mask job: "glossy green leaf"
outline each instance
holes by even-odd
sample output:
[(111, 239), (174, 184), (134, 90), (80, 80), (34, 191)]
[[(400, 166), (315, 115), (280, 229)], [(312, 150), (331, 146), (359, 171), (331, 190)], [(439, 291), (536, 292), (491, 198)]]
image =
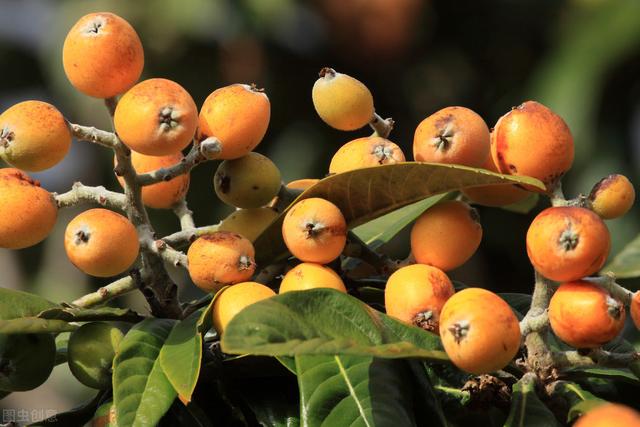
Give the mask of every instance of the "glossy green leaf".
[(172, 319), (146, 319), (132, 328), (124, 337), (114, 360), (113, 384), (114, 394), (114, 400), (117, 410), (118, 427), (134, 427), (155, 426), (171, 405), (177, 394), (160, 365), (159, 356), (161, 349), (176, 323)]
[(12, 319), (35, 316), (42, 311), (58, 306), (56, 304), (34, 294), (5, 288), (0, 288), (0, 319)]
[(353, 297), (332, 289), (314, 289), (286, 293), (272, 297), (249, 306), (236, 315), (227, 326), (221, 342), (223, 351), (236, 354), (250, 353), (258, 355), (289, 356), (313, 354), (346, 354), (390, 358), (421, 357), (437, 361), (447, 361), (446, 354), (442, 351), (439, 337), (415, 327), (410, 327), (375, 310)]
[(161, 349), (159, 358), (163, 371), (183, 402), (190, 402), (199, 376), (202, 356), (202, 337), (204, 326), (211, 317), (211, 304), (206, 309), (198, 310), (180, 322), (176, 323)]
[(137, 322), (141, 321), (145, 318), (131, 309), (109, 307), (89, 308), (85, 308), (66, 306), (61, 306), (45, 310), (38, 314), (38, 317), (44, 319), (53, 319), (71, 322), (104, 321), (116, 321)]
[(296, 356), (296, 368), (300, 393), (302, 425), (306, 427), (361, 426), (416, 426), (413, 413), (410, 384), (410, 380), (403, 361), (344, 355), (333, 356)]
[(242, 381), (234, 380), (234, 387), (242, 397), (246, 404), (250, 408), (259, 424), (264, 427), (296, 427), (300, 425), (300, 408), (297, 378), (292, 375), (282, 377), (251, 377)]
[(559, 426), (558, 422), (553, 414), (536, 395), (535, 388), (535, 377), (531, 374), (526, 374), (513, 387), (513, 392), (510, 412), (504, 427), (548, 427)]
[(387, 242), (429, 208), (442, 200), (449, 198), (449, 194), (441, 194), (436, 196), (432, 196), (391, 212), (373, 220), (354, 228), (354, 233), (371, 248), (375, 249)]
[(613, 272), (617, 278), (631, 278), (640, 277), (640, 235), (636, 237), (621, 250), (601, 271), (604, 272)]
[(62, 320), (49, 320), (36, 317), (24, 317), (5, 320), (0, 320), (0, 333), (5, 334), (43, 333), (52, 333), (67, 332), (75, 330), (80, 326), (72, 324)]
[[(544, 185), (538, 180), (528, 177), (521, 177), (497, 174), (485, 170), (456, 165), (412, 162), (359, 169), (329, 176), (303, 192), (296, 200), (317, 197), (331, 201), (340, 208), (350, 228), (358, 226), (395, 210), (435, 195), (441, 194), (471, 186), (512, 183), (521, 183), (544, 189)], [(254, 244), (259, 265), (267, 265), (272, 261), (286, 256), (287, 251), (282, 239), (281, 230), (282, 222), (288, 208), (258, 237)]]
[(562, 381), (553, 389), (553, 394), (560, 394), (568, 403), (570, 408), (567, 417), (567, 422), (570, 423), (576, 419), (576, 418), (594, 408), (606, 402), (606, 401), (597, 397), (591, 393), (581, 388), (578, 384), (572, 382)]
[(512, 204), (500, 207), (501, 209), (520, 214), (527, 214), (537, 206), (540, 196), (538, 193), (532, 193), (522, 200)]

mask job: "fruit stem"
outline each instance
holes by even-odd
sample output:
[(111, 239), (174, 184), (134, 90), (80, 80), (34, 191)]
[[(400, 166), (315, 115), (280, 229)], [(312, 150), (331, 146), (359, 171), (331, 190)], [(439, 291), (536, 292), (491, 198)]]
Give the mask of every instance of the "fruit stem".
[(381, 116), (374, 112), (374, 115), (369, 124), (370, 127), (374, 130), (374, 134), (371, 136), (378, 136), (384, 138), (388, 138), (393, 128), (395, 123), (392, 118), (383, 119)]
[(173, 211), (178, 218), (181, 226), (181, 230), (192, 230), (196, 228), (193, 216), (193, 212), (189, 209), (185, 198), (182, 198), (172, 206)]
[(555, 362), (555, 366), (559, 369), (581, 367), (598, 366), (614, 368), (626, 368), (632, 363), (640, 359), (640, 352), (635, 352), (615, 353), (598, 348), (589, 350), (586, 354), (579, 351), (573, 351), (553, 352), (553, 358)]
[(627, 306), (631, 303), (634, 293), (620, 285), (616, 281), (615, 276), (612, 272), (608, 272), (599, 277), (588, 277), (583, 279), (583, 280), (601, 287), (607, 291), (612, 296), (623, 304)]
[(381, 275), (389, 275), (399, 268), (397, 262), (384, 255), (379, 254), (373, 250), (352, 231), (348, 231), (347, 236), (347, 244), (343, 253), (346, 256), (357, 258), (375, 268)]
[(146, 173), (137, 175), (136, 179), (136, 183), (141, 186), (146, 186), (165, 181), (169, 181), (178, 176), (189, 173), (193, 168), (199, 164), (209, 160), (202, 152), (202, 143), (198, 144), (193, 144), (188, 154), (177, 163), (171, 166), (162, 168)]

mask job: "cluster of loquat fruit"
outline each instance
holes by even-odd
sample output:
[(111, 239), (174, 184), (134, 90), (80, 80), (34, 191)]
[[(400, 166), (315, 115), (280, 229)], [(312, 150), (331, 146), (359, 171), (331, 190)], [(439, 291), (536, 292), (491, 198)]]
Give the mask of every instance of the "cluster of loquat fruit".
[[(212, 181), (219, 199), (237, 209), (214, 230), (195, 237), (181, 259), (195, 285), (207, 292), (216, 293), (213, 309), (213, 325), (220, 335), (231, 319), (246, 306), (276, 294), (272, 288), (255, 281), (256, 266), (253, 242), (279, 215), (273, 204), (281, 188), (281, 173), (270, 159), (253, 151), (264, 137), (270, 120), (270, 102), (264, 91), (252, 85), (237, 84), (217, 89), (208, 96), (199, 110), (189, 93), (177, 83), (160, 77), (138, 82), (144, 63), (143, 47), (134, 29), (123, 19), (111, 13), (95, 13), (82, 17), (68, 33), (63, 50), (63, 66), (72, 85), (87, 96), (118, 100), (113, 109), (115, 172), (125, 194), (109, 195), (127, 216), (105, 208), (88, 209), (68, 223), (63, 244), (70, 261), (86, 274), (99, 277), (117, 276), (131, 269), (146, 248), (145, 233), (150, 224), (134, 209), (137, 199), (150, 208), (171, 209), (183, 202), (189, 187), (189, 169), (202, 160), (221, 159)], [(574, 151), (572, 135), (562, 118), (543, 105), (529, 100), (501, 117), (491, 131), (481, 116), (464, 107), (447, 107), (425, 118), (414, 131), (413, 154), (414, 161), (461, 165), (509, 175), (531, 176), (543, 182), (553, 205), (534, 218), (526, 237), (528, 257), (539, 276), (560, 284), (549, 301), (548, 314), (552, 331), (565, 343), (579, 350), (597, 348), (619, 336), (625, 320), (625, 304), (592, 277), (602, 268), (610, 250), (610, 234), (603, 220), (621, 217), (631, 208), (635, 196), (632, 184), (623, 175), (612, 175), (597, 183), (589, 195), (566, 201), (560, 192), (560, 179), (572, 166)], [(477, 212), (469, 205), (506, 206), (527, 198), (533, 189), (507, 184), (463, 189), (458, 199), (441, 202), (418, 217), (411, 229), (410, 247), (414, 263), (400, 267), (389, 276), (385, 289), (386, 313), (403, 322), (440, 335), (446, 353), (458, 368), (476, 375), (494, 372), (511, 363), (522, 347), (521, 324), (509, 305), (494, 292), (480, 288), (467, 288), (457, 292), (446, 273), (464, 264), (478, 249), (483, 233)], [(55, 224), (62, 199), (40, 187), (27, 173), (52, 167), (64, 158), (77, 131), (54, 106), (38, 101), (24, 101), (0, 114), (0, 157), (13, 167), (0, 170), (0, 247), (18, 249), (37, 244), (48, 236)], [(372, 123), (374, 135), (349, 141), (335, 153), (328, 168), (331, 174), (407, 161), (400, 147), (387, 139), (392, 123), (377, 116), (371, 92), (358, 80), (325, 67), (312, 89), (312, 101), (320, 118), (335, 129), (353, 131)], [(341, 276), (328, 265), (342, 256), (347, 240), (348, 224), (338, 206), (323, 198), (303, 198), (287, 210), (282, 225), (282, 237), (290, 253), (300, 262), (283, 275), (278, 293), (325, 287), (348, 292)], [(107, 388), (110, 384), (110, 366), (122, 333), (106, 324), (88, 324), (71, 334), (69, 363), (75, 376), (88, 387)], [(92, 361), (94, 368), (72, 362), (88, 356), (71, 356), (82, 348), (74, 342), (103, 341), (110, 357)], [(304, 191), (319, 181), (308, 178), (286, 184), (290, 190)], [(635, 323), (640, 326), (640, 295), (635, 293), (629, 310)], [(198, 157), (191, 164), (181, 151), (193, 143)], [(99, 204), (112, 207), (106, 199), (96, 198)]]

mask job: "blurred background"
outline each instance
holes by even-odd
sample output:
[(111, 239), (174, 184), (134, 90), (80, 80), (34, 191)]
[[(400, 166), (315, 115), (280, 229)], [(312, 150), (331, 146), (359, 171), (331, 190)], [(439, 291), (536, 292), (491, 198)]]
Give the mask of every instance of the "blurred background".
[[(331, 129), (316, 116), (311, 100), (311, 88), (321, 67), (329, 66), (362, 80), (372, 91), (378, 114), (396, 119), (396, 126), (390, 137), (410, 158), (414, 129), (421, 120), (444, 106), (463, 105), (481, 114), (490, 127), (513, 106), (531, 98), (551, 107), (567, 121), (575, 138), (577, 160), (564, 181), (565, 192), (571, 197), (588, 192), (596, 181), (610, 173), (623, 173), (636, 183), (640, 182), (640, 8), (638, 0), (498, 0), (489, 2), (432, 0), (235, 0), (78, 1), (0, 0), (0, 112), (22, 100), (39, 99), (55, 104), (70, 121), (109, 129), (109, 122), (103, 103), (74, 91), (62, 69), (61, 50), (66, 33), (76, 20), (88, 12), (110, 11), (121, 15), (135, 27), (145, 47), (145, 69), (142, 78), (161, 77), (175, 80), (187, 89), (199, 106), (213, 89), (232, 83), (255, 83), (266, 90), (272, 104), (272, 118), (266, 137), (257, 150), (269, 156), (280, 167), (284, 180), (324, 177), (333, 154), (343, 143), (371, 133), (369, 129), (346, 133)], [(523, 240), (532, 216), (547, 205), (542, 201), (529, 215), (519, 215), (498, 209), (480, 208), (484, 232), (482, 247), (469, 263), (452, 273), (453, 279), (502, 291), (530, 292), (533, 279)], [(0, 250), (0, 286), (33, 291), (54, 301), (70, 301), (109, 281), (88, 278), (69, 263), (62, 248), (63, 229), (78, 210), (62, 210), (55, 233), (39, 246), (21, 251)], [(50, 191), (65, 192), (74, 181), (120, 190), (112, 172), (112, 153), (97, 146), (76, 143), (63, 163), (36, 176)], [(0, 407), (55, 412), (68, 409), (94, 395), (73, 379), (65, 364), (57, 367), (50, 381), (32, 392), (16, 393), (1, 401)], [(188, 201), (198, 225), (215, 223), (232, 211), (215, 197), (211, 180), (217, 164), (211, 161), (194, 170)], [(612, 256), (639, 233), (638, 207), (629, 216), (608, 223), (613, 237)], [(152, 211), (152, 219), (160, 234), (169, 234), (179, 226), (171, 212)], [(398, 258), (408, 255), (406, 232), (384, 249)], [(174, 273), (184, 299), (196, 297), (199, 292), (178, 272)], [(137, 295), (118, 301), (147, 313), (145, 303)], [(624, 282), (635, 290), (638, 282)]]

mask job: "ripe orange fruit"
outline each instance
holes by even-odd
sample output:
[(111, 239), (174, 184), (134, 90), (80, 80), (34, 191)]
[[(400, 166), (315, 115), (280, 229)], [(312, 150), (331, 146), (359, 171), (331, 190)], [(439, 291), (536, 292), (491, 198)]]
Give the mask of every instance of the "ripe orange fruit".
[(415, 264), (398, 269), (390, 276), (385, 287), (385, 306), (387, 314), (407, 324), (415, 325), (431, 332), (438, 333), (439, 320), (441, 311), (445, 303), (455, 292), (453, 285), (447, 275), (441, 270), (436, 267), (420, 264)]
[[(182, 174), (168, 181), (160, 182), (142, 187), (142, 199), (144, 204), (149, 207), (159, 209), (169, 209), (186, 195), (188, 191), (190, 182), (190, 174)], [(184, 157), (181, 152), (163, 156), (150, 156), (132, 151), (131, 156), (132, 165), (138, 174), (147, 173), (162, 168), (166, 168), (171, 166), (180, 162)], [(124, 187), (124, 179), (121, 177), (117, 177), (119, 184)]]
[(68, 257), (75, 266), (87, 274), (99, 277), (108, 277), (120, 274), (130, 268), (137, 258), (139, 250), (138, 236), (134, 225), (125, 217), (115, 212), (105, 209), (97, 208), (85, 211), (74, 218), (68, 225), (65, 232), (64, 246)]
[[(462, 193), (466, 196), (473, 202), (484, 206), (497, 207), (509, 205), (525, 199), (530, 193), (512, 184), (505, 184), (503, 185), (492, 185), (471, 187), (463, 189)], [(493, 172), (500, 173), (494, 161), (492, 156), (488, 156), (482, 168), (486, 169)], [(492, 133), (492, 139), (494, 134)]]
[(573, 138), (568, 127), (561, 117), (543, 105), (534, 101), (527, 101), (501, 117), (495, 125), (491, 151), (493, 158), (501, 173), (508, 174), (534, 177), (546, 184), (547, 190), (551, 190), (562, 176), (569, 170), (573, 162), (574, 154)]
[(325, 199), (317, 198), (308, 198), (298, 202), (289, 210), (285, 216), (282, 227), (282, 233), (286, 246), (293, 255), (302, 261), (326, 264), (337, 258), (342, 252), (346, 243), (347, 225), (344, 217), (338, 207)]
[(339, 275), (329, 267), (319, 264), (306, 262), (299, 264), (287, 272), (283, 278), (280, 285), (279, 292), (281, 294), (286, 292), (319, 288), (331, 288), (342, 292), (346, 292), (345, 286)]
[(219, 159), (227, 160), (241, 157), (252, 151), (262, 140), (266, 132), (270, 119), (270, 102), (265, 92), (252, 86), (241, 84), (235, 84), (215, 90), (207, 97), (202, 106), (199, 117), (199, 141), (209, 137), (215, 137), (221, 142), (222, 150)]
[(560, 282), (565, 282), (577, 280), (595, 273), (602, 267), (608, 255), (611, 243), (609, 231), (603, 221), (594, 213), (586, 208), (575, 207), (551, 207), (544, 210), (534, 219), (528, 230), (526, 239), (527, 251), (530, 260), (536, 270), (549, 279)]
[(484, 120), (476, 113), (468, 108), (455, 106), (442, 109), (426, 118), (417, 127), (414, 135), (413, 150), (415, 161), (455, 164), (459, 164), (478, 168), (484, 164), (490, 152), (490, 139), (489, 130)]
[(144, 54), (141, 42), (133, 27), (124, 19), (112, 13), (103, 12), (88, 14), (79, 19), (67, 34), (63, 48), (63, 64), (65, 72), (72, 85), (81, 92), (89, 96), (100, 98), (110, 98), (124, 92), (136, 83), (141, 74), (144, 63)]
[(625, 427), (640, 427), (640, 413), (632, 408), (621, 404), (608, 402), (590, 410), (578, 418), (573, 427), (610, 427), (614, 426)]
[(219, 198), (225, 203), (232, 206), (242, 208), (256, 208), (266, 205), (279, 191), (281, 184), (281, 176), (278, 167), (267, 157), (255, 152), (251, 152), (241, 158), (223, 161), (218, 167), (213, 178), (215, 191)]
[(32, 179), (25, 173), (15, 168), (0, 169), (0, 248), (20, 249), (35, 245), (46, 238), (54, 227), (57, 217), (58, 210), (55, 200), (49, 192), (40, 187), (40, 182)]
[(275, 295), (274, 291), (266, 286), (256, 282), (242, 282), (229, 287), (222, 291), (215, 299), (213, 309), (213, 325), (218, 334), (222, 335), (229, 322), (243, 309), (248, 306), (257, 302)]
[(589, 198), (592, 204), (592, 208), (594, 212), (604, 219), (612, 219), (620, 217), (627, 213), (632, 206), (635, 200), (635, 190), (628, 178), (623, 175), (616, 174), (612, 174), (601, 180), (594, 186), (590, 194)]
[(192, 243), (187, 252), (189, 273), (191, 278), (196, 285), (207, 292), (215, 291), (227, 285), (248, 280), (253, 275), (256, 265), (254, 260), (255, 251), (251, 242), (239, 234), (225, 231), (221, 231), (200, 237)]
[(400, 147), (387, 139), (375, 136), (370, 136), (353, 140), (345, 144), (336, 152), (331, 161), (329, 168), (329, 173), (334, 174), (361, 168), (370, 167), (386, 164), (393, 164), (405, 161), (405, 157)]
[(578, 349), (595, 348), (602, 346), (617, 336), (624, 326), (625, 316), (625, 306), (615, 299), (606, 291), (597, 285), (582, 281), (562, 283), (551, 298), (549, 309), (549, 317), (552, 330), (562, 341)]
[(28, 171), (41, 171), (49, 168), (59, 163), (68, 153), (71, 143), (71, 134), (63, 115), (52, 105), (39, 101), (25, 101), (12, 106), (0, 115), (0, 157), (14, 167)]
[(477, 212), (466, 203), (459, 201), (445, 201), (430, 208), (417, 219), (411, 230), (411, 250), (418, 263), (431, 265), (445, 271), (449, 271), (463, 264), (476, 252), (482, 238), (482, 229)]
[(218, 228), (219, 231), (227, 231), (240, 234), (252, 242), (278, 217), (278, 213), (273, 209), (266, 207), (261, 208), (239, 209), (233, 212), (221, 222)]
[(368, 88), (360, 81), (348, 75), (337, 72), (330, 68), (323, 68), (320, 72), (320, 77), (314, 84), (312, 91), (312, 98), (315, 109), (322, 120), (335, 129), (347, 131), (358, 129), (368, 124), (374, 118), (374, 111), (373, 98)]
[(114, 124), (116, 131), (123, 142), (133, 150), (143, 154), (157, 156), (176, 154), (189, 145), (193, 138), (197, 127), (197, 108), (190, 94), (180, 85), (170, 80), (159, 78), (152, 78), (139, 83), (126, 92), (119, 101), (114, 114)]
[(439, 330), (443, 345), (447, 354), (451, 360), (458, 368), (475, 375), (487, 374), (504, 368), (516, 355), (520, 346), (521, 334), (518, 320), (508, 304), (497, 295), (487, 290), (479, 288), (466, 288), (453, 295), (444, 305), (441, 312)]
[(640, 329), (640, 291), (634, 292), (630, 306), (630, 312), (633, 322), (636, 327)]

